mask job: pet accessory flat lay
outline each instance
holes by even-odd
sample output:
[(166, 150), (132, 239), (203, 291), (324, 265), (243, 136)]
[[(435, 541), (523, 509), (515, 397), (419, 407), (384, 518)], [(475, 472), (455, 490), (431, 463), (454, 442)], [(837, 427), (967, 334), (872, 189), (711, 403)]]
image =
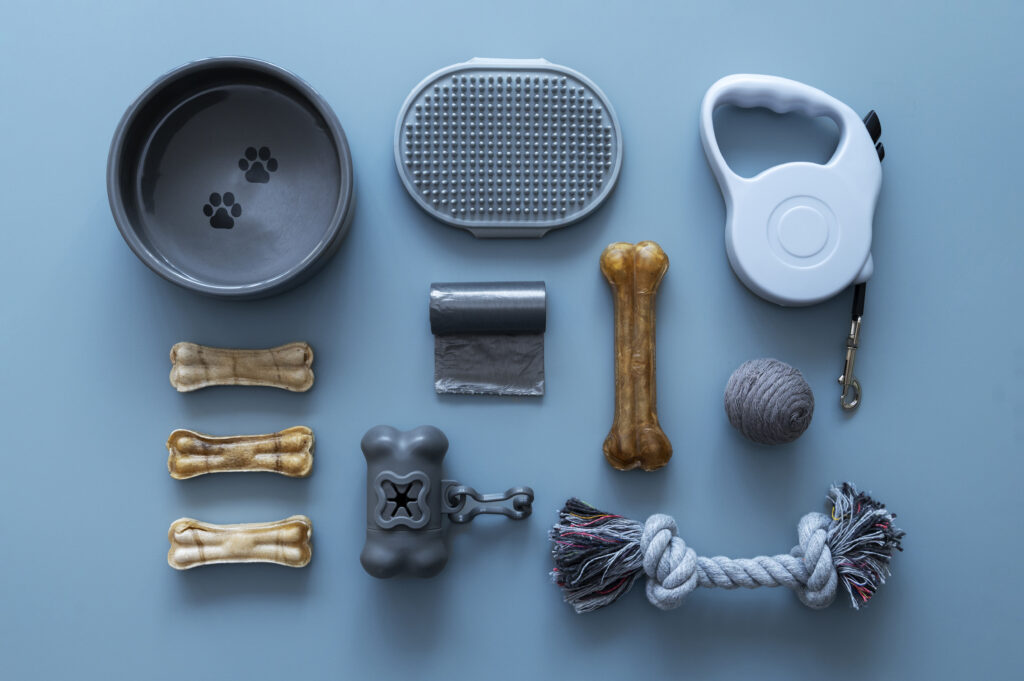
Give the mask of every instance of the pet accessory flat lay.
[(219, 525), (186, 518), (177, 519), (169, 528), (168, 537), (171, 545), (167, 559), (170, 566), (180, 571), (206, 565), (226, 563), (272, 563), (290, 567), (304, 567), (309, 563), (312, 553), (311, 541), (312, 523), (305, 515), (295, 515), (279, 521), (263, 523)]
[(268, 349), (230, 349), (209, 347), (188, 342), (179, 342), (172, 347), (170, 354), (172, 369), (170, 373), (170, 383), (180, 392), (188, 392), (212, 386), (258, 386), (273, 387), (295, 392), (304, 392), (313, 386), (314, 376), (311, 367), (313, 360), (313, 350), (306, 342), (295, 342)]
[(669, 266), (668, 257), (659, 245), (651, 240), (635, 243), (613, 243), (606, 248), (600, 258), (601, 270), (612, 289), (614, 305), (615, 391), (615, 409), (612, 427), (603, 447), (606, 459), (616, 470), (638, 469), (653, 471), (665, 465), (672, 455), (672, 446), (659, 424), (656, 407), (655, 326), (655, 297), (657, 289)]
[(159, 78), (129, 106), (117, 128), (110, 149), (107, 171), (107, 189), (113, 217), (126, 242), (144, 263), (163, 278), (191, 290), (226, 298), (251, 298), (276, 294), (301, 282), (322, 267), (337, 250), (348, 229), (354, 206), (352, 162), (346, 137), (332, 109), (307, 83), (285, 70), (259, 60), (240, 58), (213, 58), (189, 63)]
[(555, 567), (551, 575), (576, 613), (586, 613), (609, 605), (625, 594), (642, 575), (647, 575), (646, 596), (651, 603), (662, 610), (675, 609), (696, 587), (729, 589), (784, 586), (795, 591), (802, 604), (817, 610), (831, 605), (840, 586), (846, 589), (855, 610), (867, 603), (890, 574), (890, 563), (895, 551), (900, 550), (904, 532), (894, 526), (895, 514), (848, 483), (829, 489), (826, 513), (811, 512), (802, 517), (798, 525), (798, 544), (785, 554), (744, 559), (698, 556), (678, 534), (675, 519), (658, 513), (641, 522), (603, 512), (575, 498), (568, 500), (550, 534)]
[(168, 439), (168, 470), (172, 478), (182, 480), (210, 473), (235, 472), (271, 472), (290, 477), (308, 477), (313, 469), (314, 434), (307, 426), (296, 426), (276, 433), (253, 435), (225, 436), (211, 436), (184, 429), (175, 430)]
[(475, 59), (435, 71), (416, 86), (405, 101), (397, 119), (394, 141), (395, 162), (403, 185), (419, 206), (432, 217), (481, 237), (539, 237), (587, 217), (601, 205), (615, 187), (622, 161), (622, 139), (618, 121), (607, 97), (592, 81), (574, 70), (540, 59)]
[(785, 363), (775, 359), (759, 359), (746, 362), (736, 369), (727, 383), (724, 398), (725, 408), (730, 424), (750, 440), (762, 444), (782, 444), (792, 442), (805, 432), (811, 421), (814, 409), (814, 400), (811, 388), (798, 370)]
[(449, 443), (443, 432), (432, 426), (422, 426), (405, 432), (384, 425), (371, 428), (363, 437), (361, 447), (367, 463), (366, 496), (367, 520), (366, 539), (360, 560), (367, 573), (380, 579), (397, 576), (430, 577), (439, 573), (448, 561), (448, 550), (442, 520), (445, 515), (453, 523), (466, 523), (481, 514), (500, 514), (516, 520), (530, 516), (534, 494), (530, 487), (514, 487), (502, 494), (484, 495), (455, 481), (443, 479), (443, 462)]
[(546, 326), (547, 296), (544, 282), (490, 282), (486, 283), (433, 283), (430, 288), (430, 325), (435, 338), (435, 391), (440, 394), (539, 396), (544, 394), (544, 334)]
[[(874, 270), (871, 252), (873, 219), (882, 179), (880, 162), (884, 156), (879, 119), (873, 110), (862, 120), (850, 107), (822, 91), (799, 82), (774, 76), (738, 74), (719, 79), (704, 95), (700, 113), (700, 135), (708, 162), (721, 190), (726, 206), (726, 251), (735, 274), (754, 294), (783, 306), (811, 305), (831, 298), (852, 284), (855, 288), (853, 317), (841, 382), (840, 404), (845, 409), (854, 409), (860, 404), (861, 390), (853, 372), (867, 280)], [(826, 164), (794, 162), (771, 167), (752, 178), (741, 177), (729, 168), (716, 141), (713, 118), (714, 111), (725, 104), (746, 108), (765, 107), (777, 113), (801, 112), (809, 116), (827, 116), (838, 126), (840, 138), (834, 154)]]
[[(297, 76), (265, 62), (243, 57), (194, 61), (159, 78), (126, 111), (111, 142), (106, 186), (115, 222), (128, 245), (144, 263), (167, 280), (197, 292), (234, 299), (274, 295), (310, 277), (335, 253), (348, 228), (354, 207), (353, 167), (345, 134), (328, 104)], [(707, 91), (700, 108), (700, 139), (726, 204), (726, 252), (736, 276), (759, 297), (787, 307), (819, 303), (854, 285), (853, 312), (841, 385), (844, 410), (860, 404), (860, 385), (853, 372), (871, 258), (872, 223), (881, 184), (881, 126), (873, 111), (862, 122), (849, 107), (815, 88), (783, 78), (741, 74), (720, 79)], [(591, 80), (571, 69), (539, 59), (475, 59), (434, 72), (408, 94), (397, 119), (392, 149), (399, 177), (411, 197), (430, 216), (480, 237), (539, 237), (592, 215), (612, 193), (622, 167), (622, 132), (609, 100)], [(847, 483), (829, 489), (827, 513), (807, 513), (798, 524), (798, 543), (789, 553), (745, 559), (699, 557), (676, 533), (675, 520), (659, 513), (641, 522), (603, 512), (574, 498), (567, 502), (550, 534), (555, 565), (552, 577), (576, 612), (594, 611), (619, 599), (646, 573), (648, 600), (661, 609), (675, 608), (696, 587), (787, 586), (810, 608), (826, 608), (844, 587), (856, 609), (866, 603), (890, 574), (890, 563), (904, 536), (886, 507)], [(402, 431), (383, 425), (367, 430), (360, 444), (366, 463), (366, 536), (359, 562), (371, 577), (432, 577), (444, 568), (450, 555), (446, 527), (492, 513), (519, 520), (530, 516), (535, 493), (527, 486), (487, 495), (443, 476), (449, 439), (433, 425)], [(435, 340), (435, 391), (440, 394), (540, 396), (545, 392), (546, 285), (542, 281), (431, 283), (428, 315)], [(615, 469), (657, 471), (674, 451), (657, 417), (655, 301), (670, 261), (659, 243), (611, 243), (600, 256), (600, 268), (613, 293), (615, 398), (614, 421), (602, 449)], [(729, 169), (717, 144), (712, 114), (724, 104), (830, 117), (839, 127), (840, 141), (828, 164), (786, 163), (745, 179)], [(166, 440), (170, 477), (183, 480), (211, 473), (267, 472), (304, 479), (312, 472), (315, 439), (310, 427), (295, 426), (272, 434), (218, 436), (178, 428)], [(179, 571), (208, 564), (266, 562), (301, 568), (311, 560), (312, 523), (302, 514), (272, 523), (217, 525), (183, 517), (170, 525), (168, 563)], [(799, 370), (777, 359), (755, 359), (739, 366), (726, 384), (724, 405), (730, 424), (751, 441), (766, 444), (790, 443), (806, 431), (814, 412), (814, 395)], [(302, 393), (313, 386), (313, 350), (303, 341), (260, 350), (218, 348), (183, 342), (172, 347), (170, 382), (181, 393), (213, 386), (264, 386)]]

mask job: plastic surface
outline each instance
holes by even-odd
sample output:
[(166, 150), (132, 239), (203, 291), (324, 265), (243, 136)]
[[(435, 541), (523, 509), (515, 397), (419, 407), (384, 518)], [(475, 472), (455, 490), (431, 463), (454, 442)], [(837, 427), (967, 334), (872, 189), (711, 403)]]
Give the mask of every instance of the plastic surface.
[(618, 121), (608, 99), (594, 83), (574, 70), (539, 59), (475, 59), (439, 70), (426, 78), (409, 94), (398, 116), (394, 140), (395, 163), (404, 186), (420, 207), (439, 220), (470, 231), (477, 237), (538, 237), (589, 216), (608, 196), (616, 184), (622, 161), (622, 141)]
[(430, 289), (430, 320), (432, 333), (436, 335), (459, 334), (543, 334), (546, 327), (546, 288), (544, 282), (487, 282), (483, 283), (433, 283)]
[(352, 163), (347, 142), (337, 118), (323, 99), (297, 76), (264, 61), (235, 57), (198, 60), (170, 72), (156, 81), (128, 108), (115, 132), (108, 159), (107, 184), (110, 206), (118, 227), (130, 247), (145, 264), (169, 281), (199, 292), (223, 297), (250, 298), (278, 293), (308, 278), (334, 254), (347, 230), (354, 204)]
[[(732, 268), (744, 284), (761, 297), (781, 305), (809, 305), (831, 298), (852, 283), (867, 281), (873, 270), (871, 258), (872, 222), (881, 184), (879, 155), (867, 127), (851, 108), (820, 90), (795, 81), (774, 76), (738, 74), (720, 79), (707, 91), (701, 104), (700, 135), (708, 161), (721, 189), (726, 205), (726, 248)], [(778, 113), (801, 112), (809, 116), (827, 116), (835, 122), (841, 136), (833, 157), (825, 164), (798, 162), (775, 166), (750, 179), (739, 176), (728, 167), (716, 142), (713, 119), (715, 109), (724, 105), (767, 108)]]
[(367, 573), (380, 579), (397, 576), (430, 577), (441, 571), (447, 563), (448, 553), (442, 529), (442, 463), (448, 448), (448, 441), (443, 432), (432, 426), (422, 426), (409, 431), (401, 431), (384, 425), (371, 428), (363, 437), (361, 446), (367, 465), (366, 494), (367, 522), (366, 537), (360, 560)]
[(544, 333), (546, 326), (546, 288), (544, 282), (490, 282), (486, 283), (433, 283), (430, 288), (430, 328), (435, 337), (435, 391), (441, 394), (457, 394), (539, 396), (544, 394)]

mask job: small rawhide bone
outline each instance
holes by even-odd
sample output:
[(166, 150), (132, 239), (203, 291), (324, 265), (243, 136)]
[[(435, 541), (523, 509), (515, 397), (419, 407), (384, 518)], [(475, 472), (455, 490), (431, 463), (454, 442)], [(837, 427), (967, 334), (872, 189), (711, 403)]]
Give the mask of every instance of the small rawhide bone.
[(314, 377), (311, 367), (314, 352), (306, 342), (296, 342), (268, 349), (228, 349), (209, 347), (187, 342), (179, 342), (172, 347), (170, 355), (172, 363), (170, 382), (180, 393), (217, 385), (269, 386), (296, 392), (304, 392), (312, 386)]
[(307, 426), (296, 426), (276, 433), (219, 437), (207, 435), (184, 429), (175, 430), (168, 439), (168, 470), (174, 479), (185, 479), (209, 473), (262, 471), (278, 473), (290, 477), (306, 477), (310, 474), (313, 463), (314, 435)]
[(310, 560), (312, 552), (310, 541), (312, 533), (312, 524), (309, 518), (303, 515), (295, 515), (280, 521), (265, 523), (218, 525), (187, 518), (177, 519), (170, 527), (168, 534), (171, 546), (168, 555), (168, 563), (173, 569), (184, 570), (199, 566), (221, 563), (250, 563), (259, 562), (274, 563), (291, 567), (304, 567)]
[(659, 425), (656, 408), (655, 362), (655, 293), (669, 265), (668, 257), (659, 245), (651, 240), (635, 243), (613, 243), (606, 248), (600, 258), (601, 270), (613, 290), (614, 304), (615, 384), (615, 410), (613, 423), (603, 447), (607, 461), (620, 471), (639, 467), (646, 471), (658, 469), (668, 462), (672, 453), (671, 444)]

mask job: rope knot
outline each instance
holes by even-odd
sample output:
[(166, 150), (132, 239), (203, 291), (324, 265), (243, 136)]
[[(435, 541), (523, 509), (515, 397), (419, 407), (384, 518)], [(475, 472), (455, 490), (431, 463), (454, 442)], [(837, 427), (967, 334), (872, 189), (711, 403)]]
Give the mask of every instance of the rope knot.
[(648, 600), (658, 608), (666, 610), (678, 607), (684, 598), (699, 585), (696, 553), (678, 536), (676, 523), (672, 517), (662, 514), (656, 514), (649, 517), (644, 525), (640, 541), (640, 547), (643, 558), (643, 568), (649, 579), (646, 588)]
[(822, 513), (813, 512), (803, 516), (798, 525), (798, 545), (791, 550), (792, 555), (802, 560), (807, 572), (805, 584), (796, 589), (797, 596), (803, 604), (813, 609), (821, 609), (829, 606), (836, 596), (838, 577), (828, 542), (831, 519)]
[(798, 526), (798, 544), (789, 555), (751, 559), (699, 558), (678, 534), (674, 518), (661, 514), (652, 515), (644, 524), (640, 540), (643, 568), (648, 578), (646, 591), (649, 601), (660, 609), (668, 610), (679, 607), (686, 596), (699, 586), (715, 586), (726, 588), (786, 585), (795, 590), (801, 602), (812, 609), (825, 608), (833, 602), (837, 591), (838, 575), (828, 543), (831, 519), (822, 513), (809, 513), (802, 518)]

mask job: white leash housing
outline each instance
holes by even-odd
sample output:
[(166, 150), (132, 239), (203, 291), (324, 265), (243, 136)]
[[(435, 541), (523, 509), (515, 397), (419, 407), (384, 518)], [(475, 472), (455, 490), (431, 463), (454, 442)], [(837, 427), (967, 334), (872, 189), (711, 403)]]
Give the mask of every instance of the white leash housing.
[[(731, 266), (741, 281), (760, 297), (783, 306), (805, 306), (828, 300), (853, 283), (864, 283), (872, 274), (871, 246), (873, 217), (881, 185), (880, 153), (867, 127), (850, 107), (822, 91), (799, 82), (775, 76), (738, 74), (725, 77), (713, 84), (703, 98), (700, 116), (700, 135), (707, 159), (722, 191), (726, 207), (726, 248)], [(826, 116), (836, 123), (841, 137), (835, 151), (828, 163), (792, 162), (772, 167), (751, 178), (743, 178), (729, 168), (720, 150), (714, 131), (713, 112), (726, 104), (744, 108), (765, 107), (777, 113), (799, 112), (811, 116)]]

